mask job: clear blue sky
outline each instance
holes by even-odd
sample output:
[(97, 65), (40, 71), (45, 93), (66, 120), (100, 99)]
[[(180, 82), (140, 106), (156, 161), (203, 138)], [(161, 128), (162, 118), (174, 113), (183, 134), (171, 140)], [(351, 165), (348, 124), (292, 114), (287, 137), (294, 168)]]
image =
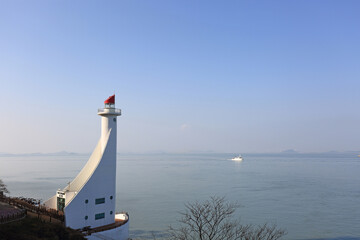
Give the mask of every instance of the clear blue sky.
[(337, 150), (359, 150), (360, 134), (360, 26), (359, 1), (169, 1), (130, 0), (126, 1), (0, 1), (0, 151), (13, 153), (66, 151), (91, 152), (100, 136), (100, 118), (96, 113), (108, 96), (116, 93), (117, 106), (124, 111), (118, 122), (118, 152), (132, 152), (166, 151), (173, 152), (202, 151), (235, 152), (274, 152), (290, 149), (306, 152)]

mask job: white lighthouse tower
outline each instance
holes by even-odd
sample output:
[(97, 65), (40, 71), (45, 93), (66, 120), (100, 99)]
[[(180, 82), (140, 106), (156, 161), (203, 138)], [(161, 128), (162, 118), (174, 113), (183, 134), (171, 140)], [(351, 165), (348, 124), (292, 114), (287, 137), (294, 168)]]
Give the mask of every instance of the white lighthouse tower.
[(129, 222), (128, 215), (124, 213), (116, 214), (115, 210), (116, 198), (116, 164), (117, 116), (121, 116), (121, 110), (115, 108), (115, 94), (104, 101), (105, 107), (97, 111), (101, 118), (101, 137), (95, 149), (86, 164), (74, 180), (69, 183), (63, 190), (58, 190), (56, 194), (45, 203), (45, 206), (57, 210), (64, 211), (66, 226), (75, 229), (87, 229), (88, 239), (112, 239), (123, 240), (128, 239), (128, 234)]

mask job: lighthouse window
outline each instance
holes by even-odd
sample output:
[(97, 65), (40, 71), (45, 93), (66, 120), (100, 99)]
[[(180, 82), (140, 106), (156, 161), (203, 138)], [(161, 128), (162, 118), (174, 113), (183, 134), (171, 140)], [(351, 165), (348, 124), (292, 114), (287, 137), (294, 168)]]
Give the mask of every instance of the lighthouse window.
[(116, 118), (113, 118), (113, 121), (116, 122)]
[(101, 204), (105, 203), (105, 198), (99, 198), (95, 200), (95, 204)]
[(113, 211), (110, 211), (110, 215), (114, 214), (113, 213)]
[(95, 215), (95, 220), (101, 219), (105, 218), (105, 213), (100, 213)]
[(88, 218), (88, 216), (85, 216), (85, 220), (89, 219)]
[(113, 198), (113, 196), (110, 196), (111, 201)]
[(86, 199), (85, 201), (86, 205), (88, 203), (88, 199)]

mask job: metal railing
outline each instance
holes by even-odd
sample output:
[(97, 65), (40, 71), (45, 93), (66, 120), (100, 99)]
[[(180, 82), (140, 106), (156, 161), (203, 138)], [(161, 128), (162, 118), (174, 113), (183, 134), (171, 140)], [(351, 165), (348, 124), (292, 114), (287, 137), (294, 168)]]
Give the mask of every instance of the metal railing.
[[(98, 111), (98, 113), (105, 112), (120, 114), (121, 114), (121, 109), (113, 108), (99, 108)], [(108, 111), (105, 111), (106, 110)]]
[(24, 209), (5, 209), (7, 210), (3, 210), (0, 214), (0, 224), (5, 223), (11, 222), (17, 220), (24, 218), (26, 215), (26, 210)]
[(2, 202), (8, 203), (10, 205), (15, 206), (21, 209), (25, 209), (26, 211), (31, 212), (38, 214), (38, 218), (41, 215), (45, 215), (56, 219), (62, 222), (64, 222), (64, 212), (53, 209), (46, 208), (44, 205), (40, 205), (40, 204), (33, 201), (35, 199), (30, 199), (15, 197), (2, 197), (0, 200)]
[(115, 222), (112, 224), (107, 225), (98, 227), (92, 228), (90, 226), (79, 229), (82, 233), (84, 236), (88, 236), (94, 233), (105, 231), (119, 227), (124, 225), (129, 221), (129, 217), (128, 213), (121, 213), (126, 215), (126, 219), (124, 220), (119, 220), (115, 219)]

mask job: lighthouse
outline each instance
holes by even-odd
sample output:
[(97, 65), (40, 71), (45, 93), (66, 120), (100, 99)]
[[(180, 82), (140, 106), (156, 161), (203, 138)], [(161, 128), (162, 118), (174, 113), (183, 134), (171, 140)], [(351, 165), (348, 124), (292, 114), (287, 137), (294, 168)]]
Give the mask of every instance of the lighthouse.
[(75, 178), (64, 188), (55, 192), (57, 194), (44, 203), (46, 207), (65, 212), (65, 226), (75, 229), (87, 229), (88, 239), (98, 239), (98, 237), (107, 237), (111, 239), (123, 240), (128, 239), (128, 234), (129, 221), (127, 213), (121, 213), (117, 214), (115, 210), (116, 202), (116, 177), (117, 117), (121, 115), (121, 110), (115, 107), (115, 94), (104, 101), (104, 108), (98, 109), (98, 114), (101, 118), (101, 135), (97, 145), (89, 159), (83, 168)]

